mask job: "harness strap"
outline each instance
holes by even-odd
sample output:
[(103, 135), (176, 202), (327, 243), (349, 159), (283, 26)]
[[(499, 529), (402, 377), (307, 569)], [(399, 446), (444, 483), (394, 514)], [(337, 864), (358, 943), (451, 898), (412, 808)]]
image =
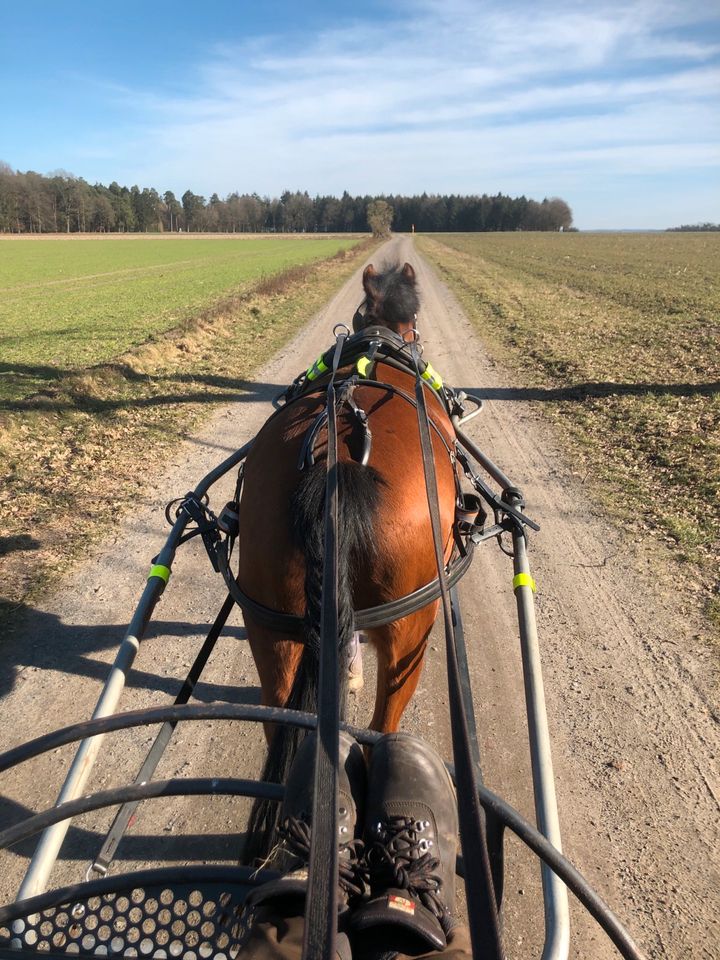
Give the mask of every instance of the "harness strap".
[[(415, 388), (423, 465), (444, 619), (451, 728), (464, 861), (466, 870), (466, 889), (473, 954), (479, 960), (503, 960), (504, 955), (489, 855), (485, 817), (476, 788), (469, 723), (463, 698), (457, 644), (453, 624), (450, 596), (445, 571), (439, 501), (430, 427), (420, 369), (418, 365)], [(417, 348), (413, 343), (414, 352), (417, 357)]]
[[(223, 540), (219, 545), (217, 553), (219, 567), (229, 591), (237, 605), (261, 626), (282, 633), (296, 635), (302, 634), (303, 616), (280, 612), (267, 607), (254, 600), (242, 591), (229, 568), (227, 553), (227, 541)], [(374, 607), (355, 611), (354, 620), (356, 630), (370, 629), (386, 625), (428, 606), (441, 596), (439, 582), (437, 578), (405, 596)], [(447, 582), (450, 587), (459, 582), (469, 568), (475, 545), (473, 541), (467, 540), (465, 555), (453, 559), (447, 569)]]
[[(359, 462), (363, 465), (367, 465), (370, 453), (372, 437), (367, 414), (355, 401), (353, 395), (356, 384), (356, 377), (341, 382), (339, 389), (335, 391), (335, 400), (334, 407), (335, 413), (345, 402), (350, 408), (363, 432), (363, 449)], [(320, 411), (305, 435), (298, 459), (297, 470), (313, 466), (315, 462), (314, 450), (318, 435), (328, 421), (328, 410), (327, 406)]]
[[(405, 400), (412, 406), (417, 407), (417, 399), (409, 393), (393, 384), (382, 381), (368, 379), (362, 383), (362, 387), (378, 388), (394, 394)], [(434, 432), (440, 439), (451, 457), (455, 455), (455, 450), (450, 445), (441, 429), (433, 419), (429, 417), (430, 425)], [(325, 409), (318, 417), (327, 415)], [(315, 390), (326, 389), (324, 386), (314, 388)]]
[(359, 463), (363, 466), (366, 466), (369, 460), (372, 442), (372, 433), (370, 428), (368, 414), (357, 403), (354, 398), (354, 393), (356, 384), (352, 381), (344, 396), (345, 401), (352, 411), (363, 433), (363, 449)]
[(306, 432), (298, 459), (297, 469), (301, 471), (307, 466), (312, 466), (314, 463), (314, 447), (317, 436), (327, 420), (327, 408), (324, 408), (317, 416), (309, 430)]
[[(419, 357), (413, 360), (409, 354), (408, 345), (400, 336), (383, 327), (373, 327), (344, 338), (342, 351), (337, 368), (354, 364), (361, 376), (366, 377), (369, 366), (376, 358), (406, 373), (413, 374), (415, 361), (419, 367), (422, 378), (438, 395), (449, 410), (451, 402), (450, 397), (444, 394), (453, 392), (443, 387), (442, 379), (429, 363)], [(302, 372), (276, 400), (284, 405), (307, 394), (311, 385), (330, 371), (335, 358), (335, 345), (324, 352), (307, 370)]]

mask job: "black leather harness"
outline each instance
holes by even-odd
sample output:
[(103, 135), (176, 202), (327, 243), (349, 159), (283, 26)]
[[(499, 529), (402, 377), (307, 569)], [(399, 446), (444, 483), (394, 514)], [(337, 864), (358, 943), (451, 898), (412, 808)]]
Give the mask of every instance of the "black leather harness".
[[(438, 397), (450, 416), (463, 414), (463, 396), (443, 384), (431, 386), (440, 379), (418, 355), (414, 359), (409, 344), (387, 328), (372, 327), (345, 339), (338, 358), (334, 347), (325, 352), (308, 371), (302, 372), (276, 400), (276, 410), (271, 419), (300, 398), (326, 392), (330, 371), (336, 362), (343, 369), (365, 358), (364, 372), (369, 373), (381, 361), (421, 380), (424, 395), (429, 391)], [(453, 465), (459, 464), (480, 497), (462, 491), (456, 469), (457, 496), (456, 515), (453, 531), (455, 550), (445, 569), (448, 587), (456, 585), (469, 568), (475, 546), (484, 540), (499, 536), (511, 528), (513, 520), (536, 528), (535, 524), (492, 491), (473, 470), (466, 453), (460, 448), (463, 438), (460, 433), (453, 447), (432, 417), (428, 417), (430, 427), (441, 440)], [(243, 480), (243, 466), (241, 462), (234, 498), (216, 518), (207, 505), (190, 494), (181, 499), (179, 508), (190, 514), (196, 526), (184, 539), (200, 534), (215, 569), (220, 572), (235, 603), (261, 627), (302, 638), (303, 616), (268, 608), (245, 593), (238, 584), (230, 565), (234, 545), (239, 535), (238, 512)], [(438, 577), (409, 594), (377, 606), (355, 611), (354, 620), (357, 631), (386, 625), (421, 609), (442, 596)], [(352, 387), (361, 384), (399, 396), (417, 409), (418, 397), (392, 384), (351, 373), (345, 380), (339, 379), (333, 389), (335, 406), (352, 397)], [(318, 415), (305, 436), (298, 469), (313, 463), (313, 445), (322, 427), (328, 423), (327, 405)], [(492, 509), (496, 522), (488, 527), (481, 499)], [(369, 423), (360, 462), (366, 461), (369, 450)], [(355, 403), (355, 415), (361, 424), (368, 417)], [(315, 367), (321, 371), (314, 377), (310, 375)]]
[[(416, 376), (407, 342), (387, 328), (376, 327), (347, 338), (338, 361), (333, 357), (334, 347), (324, 353), (309, 370), (297, 377), (278, 399), (281, 405), (273, 416), (301, 398), (315, 394), (324, 395), (334, 360), (343, 368), (367, 358), (374, 369), (379, 361)], [(260, 626), (286, 634), (302, 635), (303, 616), (277, 611), (267, 607), (247, 595), (238, 584), (230, 568), (233, 537), (218, 540), (216, 547), (217, 565), (235, 602)], [(407, 595), (374, 607), (355, 611), (354, 620), (357, 631), (386, 625), (415, 612), (441, 597), (440, 580), (435, 579)], [(363, 450), (358, 462), (367, 463), (370, 451), (371, 436), (367, 415), (353, 400), (354, 388), (360, 384), (398, 396), (417, 409), (417, 398), (393, 384), (352, 373), (334, 387), (336, 411), (343, 403), (348, 404), (364, 431)], [(465, 516), (462, 528), (456, 522), (455, 533), (456, 550), (445, 570), (450, 586), (458, 582), (469, 568), (475, 543), (471, 536), (481, 529), (485, 514), (478, 501), (474, 521)], [(328, 409), (324, 406), (305, 435), (298, 463), (298, 470), (314, 463), (314, 445), (322, 428), (328, 424)], [(430, 425), (443, 444), (453, 465), (457, 488), (458, 508), (464, 504), (456, 468), (456, 452), (437, 423), (429, 417)], [(456, 394), (444, 386), (441, 391), (430, 386), (426, 379), (426, 388), (437, 395), (448, 412), (452, 410)], [(431, 368), (421, 361), (421, 374)], [(313, 368), (320, 371), (316, 378), (310, 375)], [(240, 488), (235, 499), (239, 504)], [(369, 374), (369, 364), (364, 368)]]

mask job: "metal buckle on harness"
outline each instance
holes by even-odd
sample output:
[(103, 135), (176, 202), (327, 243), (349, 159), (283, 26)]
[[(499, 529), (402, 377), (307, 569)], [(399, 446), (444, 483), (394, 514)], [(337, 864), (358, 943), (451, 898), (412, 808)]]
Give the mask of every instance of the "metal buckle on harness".
[(459, 531), (461, 535), (470, 537), (476, 532), (482, 532), (487, 518), (487, 513), (483, 507), (480, 498), (475, 494), (467, 492), (462, 492), (462, 502), (456, 506), (455, 516)]
[(220, 530), (228, 536), (234, 539), (238, 537), (239, 533), (239, 504), (235, 501), (228, 501), (225, 505), (217, 518), (217, 525)]
[(179, 543), (184, 543), (196, 536), (200, 535), (215, 572), (219, 572), (217, 557), (217, 545), (221, 538), (216, 517), (208, 505), (207, 496), (200, 498), (193, 492), (189, 492), (185, 497), (172, 501), (166, 507), (166, 517), (172, 525), (172, 521), (170, 517), (172, 507), (177, 503), (176, 517), (182, 510), (196, 526), (191, 528), (180, 538)]

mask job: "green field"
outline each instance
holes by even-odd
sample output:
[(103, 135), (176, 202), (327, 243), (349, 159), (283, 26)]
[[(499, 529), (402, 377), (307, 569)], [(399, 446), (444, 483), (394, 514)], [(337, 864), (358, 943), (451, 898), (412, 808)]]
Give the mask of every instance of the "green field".
[[(0, 379), (5, 378), (7, 400), (0, 399), (0, 618), (21, 616), (26, 603), (65, 573), (93, 539), (102, 536), (146, 489), (153, 476), (164, 471), (170, 450), (218, 407), (256, 394), (256, 371), (320, 309), (361, 264), (378, 242), (351, 238), (302, 238), (239, 239), (0, 240), (6, 289), (12, 285), (13, 296), (4, 304), (4, 348), (0, 348)], [(56, 304), (71, 294), (77, 298), (76, 317), (64, 321)], [(19, 305), (34, 297), (39, 317), (34, 326)], [(21, 332), (7, 338), (9, 317)], [(107, 314), (98, 304), (99, 297), (108, 304)], [(78, 331), (63, 336), (68, 326)]]
[(108, 360), (195, 315), (212, 302), (267, 275), (324, 258), (358, 243), (357, 237), (270, 237), (254, 238), (181, 237), (151, 238), (132, 236), (125, 238), (46, 238), (34, 239), (0, 238), (0, 401), (22, 400), (66, 372)]
[(720, 598), (717, 571), (720, 558), (720, 234), (530, 234), (437, 235), (418, 239), (420, 250), (435, 261), (460, 298), (492, 353), (515, 373), (516, 397), (537, 401), (543, 414), (561, 424), (562, 434), (585, 475), (607, 507), (636, 531), (654, 530), (679, 558), (697, 564), (710, 611), (720, 619)]

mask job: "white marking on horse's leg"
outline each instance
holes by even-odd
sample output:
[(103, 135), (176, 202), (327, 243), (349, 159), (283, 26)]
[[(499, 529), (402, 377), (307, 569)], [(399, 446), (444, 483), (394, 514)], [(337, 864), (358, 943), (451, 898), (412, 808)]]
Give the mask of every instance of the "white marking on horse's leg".
[(362, 689), (364, 684), (361, 639), (361, 633), (356, 631), (353, 635), (350, 650), (350, 657), (348, 669), (348, 691), (357, 693)]

